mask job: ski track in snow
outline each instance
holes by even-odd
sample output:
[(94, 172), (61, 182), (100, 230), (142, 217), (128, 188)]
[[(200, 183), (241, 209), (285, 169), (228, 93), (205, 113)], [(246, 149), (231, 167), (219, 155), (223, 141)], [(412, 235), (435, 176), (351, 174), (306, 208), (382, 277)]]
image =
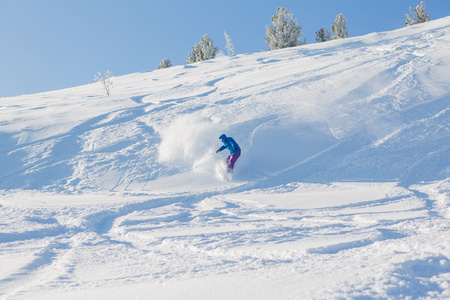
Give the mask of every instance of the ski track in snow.
[[(96, 84), (59, 91), (1, 99), (0, 116), (0, 298), (9, 299), (212, 299), (403, 299), (450, 299), (450, 156), (450, 90), (449, 73), (450, 17), (418, 26), (360, 37), (275, 51), (221, 58), (196, 64), (117, 77), (110, 97), (102, 96), (100, 86)], [(213, 152), (221, 145), (218, 137), (222, 132), (234, 137), (244, 149), (232, 181), (224, 181), (216, 176), (214, 166), (227, 156)]]
[[(425, 200), (414, 193), (391, 183), (338, 183), (329, 185), (297, 183), (274, 188), (235, 193), (211, 192), (194, 195), (159, 197), (150, 200), (148, 196), (116, 196), (114, 203), (99, 205), (95, 196), (54, 196), (46, 204), (41, 195), (12, 195), (0, 203), (5, 208), (23, 200), (31, 202), (13, 216), (24, 216), (7, 224), (12, 227), (32, 229), (25, 233), (2, 235), (2, 259), (9, 262), (10, 273), (1, 280), (5, 298), (26, 296), (36, 292), (46, 295), (53, 290), (77, 291), (113, 285), (131, 285), (151, 282), (158, 283), (158, 293), (165, 293), (164, 282), (182, 282), (214, 276), (245, 276), (249, 271), (264, 281), (265, 274), (274, 273), (277, 280), (286, 280), (287, 287), (294, 284), (293, 279), (309, 283), (314, 270), (327, 270), (326, 276), (338, 276), (331, 281), (337, 287), (342, 268), (346, 270), (344, 278), (357, 286), (347, 291), (344, 284), (341, 291), (334, 288), (317, 291), (311, 288), (292, 288), (296, 295), (310, 297), (358, 296), (358, 289), (361, 294), (392, 296), (422, 296), (441, 293), (450, 272), (450, 262), (445, 254), (436, 255), (436, 250), (429, 240), (439, 239), (443, 253), (448, 249), (448, 212), (448, 205), (442, 208), (431, 199)], [(364, 276), (363, 282), (352, 281), (353, 276)], [(429, 185), (418, 185), (417, 190), (429, 190)], [(379, 289), (372, 290), (374, 281), (380, 284)], [(81, 211), (77, 202), (86, 203)], [(272, 291), (263, 297), (277, 295)], [(401, 288), (404, 283), (415, 286)], [(47, 209), (38, 209), (43, 203)]]

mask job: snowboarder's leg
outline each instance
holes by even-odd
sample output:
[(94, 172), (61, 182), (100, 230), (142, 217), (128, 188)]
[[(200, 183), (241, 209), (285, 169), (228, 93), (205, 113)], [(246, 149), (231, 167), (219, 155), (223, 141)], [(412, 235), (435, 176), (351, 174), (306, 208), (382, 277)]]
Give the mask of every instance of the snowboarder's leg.
[(227, 158), (227, 165), (228, 167), (227, 172), (230, 173), (232, 169), (231, 167), (231, 163), (232, 155), (229, 155)]
[(233, 171), (235, 163), (240, 156), (240, 153), (235, 153), (237, 154), (229, 155), (227, 159), (228, 169), (228, 173), (231, 173)]

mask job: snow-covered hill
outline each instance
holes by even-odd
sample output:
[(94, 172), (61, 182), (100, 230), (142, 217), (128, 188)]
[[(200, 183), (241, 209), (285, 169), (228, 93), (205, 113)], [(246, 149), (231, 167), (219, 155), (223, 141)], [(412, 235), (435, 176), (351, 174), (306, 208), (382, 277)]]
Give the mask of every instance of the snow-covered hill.
[[(394, 31), (274, 51), (225, 57), (191, 65), (114, 77), (110, 96), (106, 96), (100, 83), (40, 94), (0, 99), (0, 297), (7, 299), (78, 299), (82, 297), (99, 299), (249, 299), (398, 298), (450, 298), (450, 16), (439, 20)], [(215, 173), (216, 166), (227, 157), (225, 153), (214, 153), (221, 145), (218, 137), (223, 133), (232, 136), (243, 149), (232, 181), (223, 181)]]

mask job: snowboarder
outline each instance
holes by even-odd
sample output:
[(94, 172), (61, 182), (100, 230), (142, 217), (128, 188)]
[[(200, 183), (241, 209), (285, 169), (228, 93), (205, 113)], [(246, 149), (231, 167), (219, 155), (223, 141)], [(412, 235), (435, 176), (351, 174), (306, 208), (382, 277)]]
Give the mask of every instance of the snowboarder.
[(230, 154), (227, 159), (228, 170), (227, 171), (228, 173), (232, 173), (234, 166), (235, 163), (240, 156), (241, 152), (241, 150), (239, 146), (233, 138), (229, 137), (228, 137), (224, 134), (222, 134), (219, 138), (222, 142), (223, 144), (224, 145), (215, 152), (218, 153), (227, 148), (230, 152)]

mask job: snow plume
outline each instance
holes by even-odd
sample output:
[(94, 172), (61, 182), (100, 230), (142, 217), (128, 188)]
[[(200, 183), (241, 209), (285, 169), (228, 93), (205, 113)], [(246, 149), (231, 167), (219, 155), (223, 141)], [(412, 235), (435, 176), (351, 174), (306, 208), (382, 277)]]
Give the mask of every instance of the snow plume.
[(214, 163), (218, 158), (214, 158), (215, 150), (219, 148), (221, 144), (218, 138), (222, 132), (221, 127), (210, 119), (203, 116), (199, 113), (178, 116), (161, 134), (162, 141), (159, 147), (159, 161), (167, 163), (174, 163), (200, 170), (212, 170)]

